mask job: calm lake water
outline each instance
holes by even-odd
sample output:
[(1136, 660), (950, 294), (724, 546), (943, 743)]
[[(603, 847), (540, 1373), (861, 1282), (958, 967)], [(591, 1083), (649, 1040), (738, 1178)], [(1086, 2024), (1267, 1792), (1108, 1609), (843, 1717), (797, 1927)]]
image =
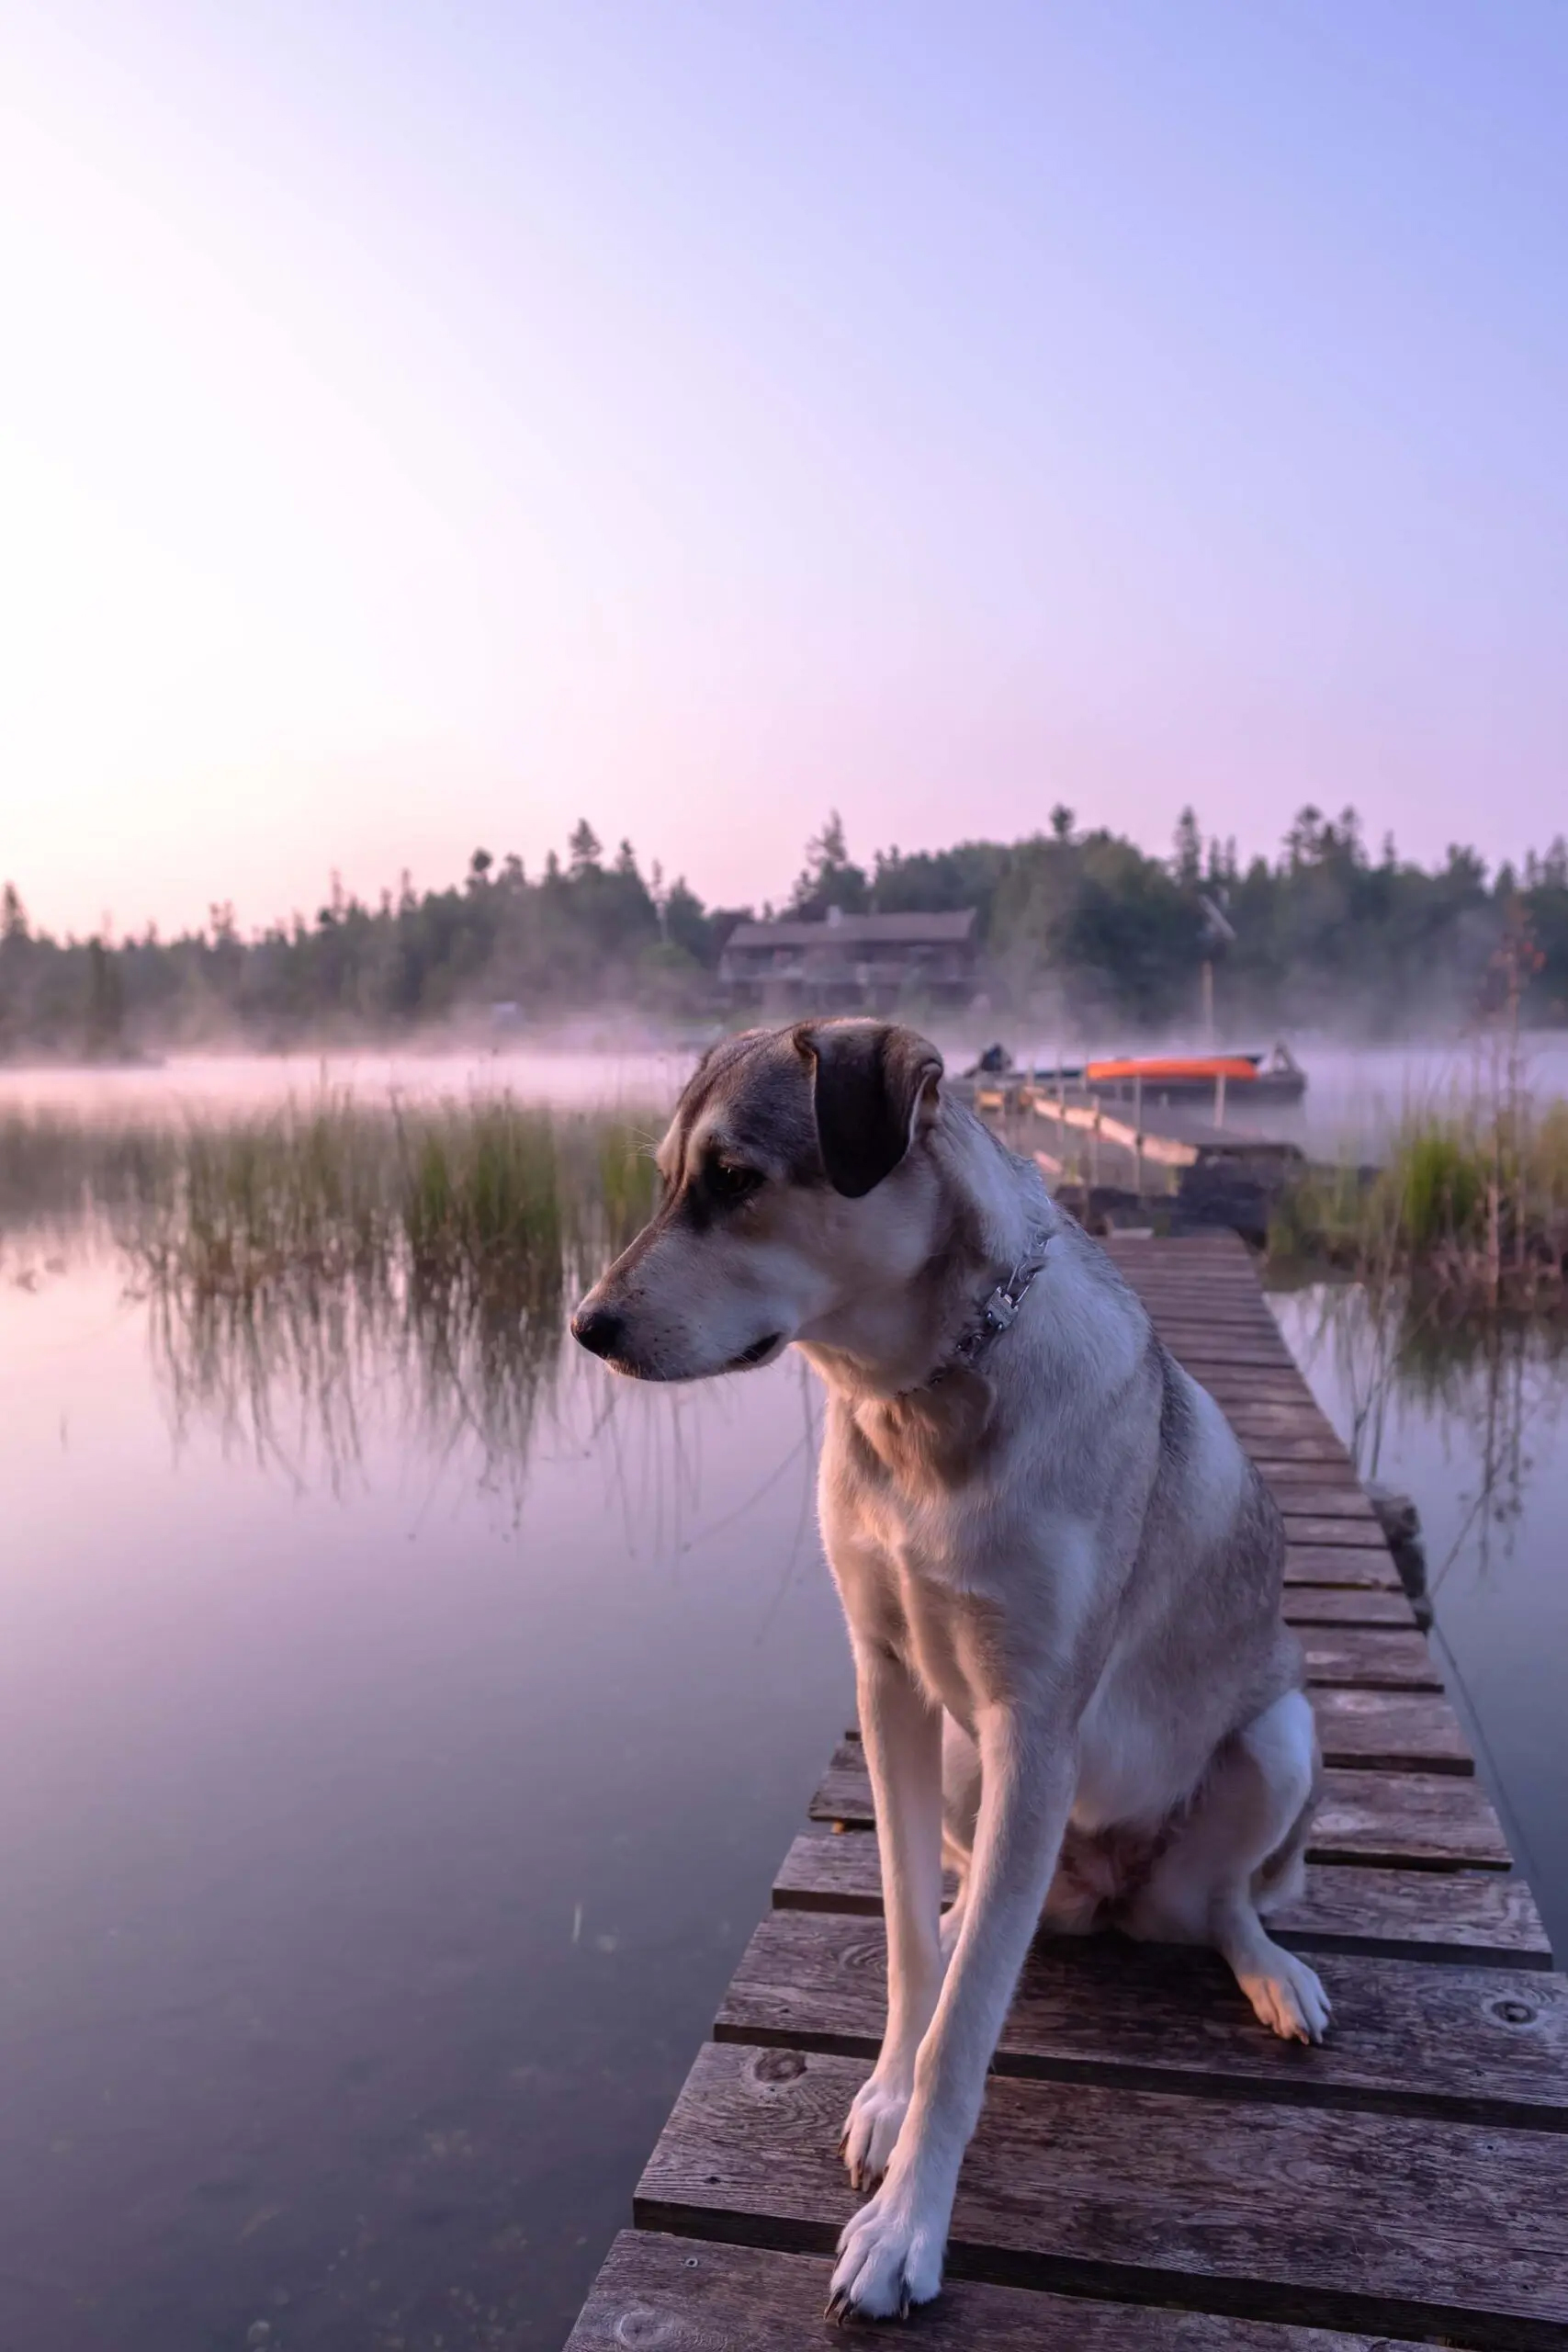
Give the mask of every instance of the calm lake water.
[(367, 1367), (355, 1455), (328, 1458), (313, 1428), (277, 1396), (270, 1458), (175, 1404), (139, 1306), (109, 1266), (0, 1288), (0, 1474), (6, 1505), (0, 1595), (0, 2344), (8, 2352), (237, 2352), (258, 2320), (281, 2348), (557, 2346), (562, 2340), (770, 1885), (850, 1699), (844, 1642), (811, 1522), (812, 1402), (794, 1364), (680, 1397), (618, 1386), (584, 1359), (525, 1466), (425, 1444), (392, 1366)]
[(1317, 1291), (1272, 1298), (1282, 1329), (1324, 1409), (1355, 1453), (1361, 1474), (1413, 1497), (1422, 1516), (1437, 1645), (1450, 1697), (1464, 1722), (1484, 1781), (1506, 1822), (1516, 1860), (1531, 1884), (1557, 1952), (1568, 1952), (1568, 1336), (1517, 1329), (1467, 1341), (1423, 1332), (1391, 1368), (1389, 1337), (1370, 1322), (1355, 1292)]
[[(194, 1361), (128, 1285), (122, 1261), (37, 1236), (0, 1248), (0, 1716), (8, 1733), (0, 1813), (0, 2348), (25, 2352), (238, 2352), (259, 2322), (272, 2352), (487, 2352), (560, 2344), (750, 1928), (851, 1698), (845, 1643), (812, 1521), (816, 1397), (795, 1364), (682, 1393), (642, 1392), (572, 1358), (525, 1453), (491, 1453), (460, 1419), (434, 1420), (416, 1367), (374, 1350), (344, 1363), (330, 1417), (296, 1388), (288, 1356)], [(1428, 1527), (1439, 1638), (1486, 1769), (1558, 1937), (1568, 1941), (1568, 1595), (1560, 1532), (1568, 1520), (1565, 1376), (1531, 1349), (1495, 1368), (1440, 1367), (1433, 1393), (1393, 1384), (1379, 1430), (1378, 1474), (1416, 1492)], [(1309, 1294), (1280, 1302), (1281, 1317), (1333, 1419), (1350, 1435), (1371, 1392), (1377, 1343)], [(600, 1092), (645, 1097), (660, 1072), (597, 1073)]]

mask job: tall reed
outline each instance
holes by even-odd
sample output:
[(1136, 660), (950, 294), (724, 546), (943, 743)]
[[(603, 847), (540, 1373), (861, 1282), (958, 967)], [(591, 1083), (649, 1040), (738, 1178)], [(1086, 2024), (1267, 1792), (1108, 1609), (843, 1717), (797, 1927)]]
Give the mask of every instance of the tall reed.
[(1409, 1104), (1377, 1172), (1319, 1168), (1307, 1172), (1280, 1202), (1269, 1238), (1276, 1256), (1324, 1260), (1378, 1288), (1398, 1282), (1458, 1311), (1560, 1306), (1568, 1299), (1568, 1102), (1537, 1103), (1511, 1056), (1506, 1064), (1478, 1068), (1470, 1083), (1424, 1102)]
[(310, 1411), (337, 1453), (349, 1447), (357, 1373), (391, 1360), (414, 1385), (424, 1422), (476, 1430), (492, 1454), (522, 1450), (556, 1373), (571, 1300), (649, 1216), (657, 1188), (647, 1132), (626, 1118), (562, 1114), (499, 1095), (434, 1103), (364, 1102), (346, 1093), (326, 1093), (214, 1124), (124, 1128), (103, 1123), (17, 1116), (0, 1123), (0, 1231), (77, 1228), (108, 1237), (152, 1302), (154, 1345), (180, 1411), (202, 1403), (273, 1451), (283, 1396)]

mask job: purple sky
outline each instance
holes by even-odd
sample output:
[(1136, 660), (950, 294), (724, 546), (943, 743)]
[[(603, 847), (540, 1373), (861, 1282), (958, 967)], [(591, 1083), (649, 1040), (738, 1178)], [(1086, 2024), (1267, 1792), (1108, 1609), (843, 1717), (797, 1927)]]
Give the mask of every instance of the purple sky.
[(537, 864), (581, 814), (725, 902), (781, 895), (829, 804), (860, 852), (1031, 831), (1056, 800), (1163, 848), (1182, 801), (1247, 850), (1273, 847), (1301, 801), (1359, 805), (1369, 833), (1430, 858), (1457, 837), (1501, 858), (1568, 825), (1568, 7), (1438, 0), (1108, 0), (1108, 6), (739, 5), (276, 6), (262, 10), (52, 4), (8, 8), (0, 35), (0, 869), (55, 926), (181, 924), (231, 896), (244, 924), (320, 903), (333, 865), (352, 888), (454, 877), (477, 842)]

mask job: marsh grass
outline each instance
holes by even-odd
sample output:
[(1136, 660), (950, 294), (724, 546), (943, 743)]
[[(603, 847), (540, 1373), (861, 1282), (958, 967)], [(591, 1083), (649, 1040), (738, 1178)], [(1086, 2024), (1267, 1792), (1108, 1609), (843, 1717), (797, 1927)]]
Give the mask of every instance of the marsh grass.
[(263, 1114), (207, 1125), (127, 1125), (17, 1115), (0, 1124), (0, 1233), (30, 1238), (73, 1230), (109, 1242), (151, 1305), (153, 1352), (182, 1421), (199, 1409), (270, 1458), (291, 1462), (310, 1441), (341, 1467), (356, 1455), (362, 1402), (393, 1373), (424, 1434), (443, 1445), (477, 1436), (490, 1463), (523, 1461), (536, 1418), (554, 1390), (570, 1303), (651, 1213), (657, 1184), (650, 1154), (653, 1129), (626, 1117), (563, 1114), (500, 1095), (418, 1106), (328, 1092)]
[(106, 1125), (49, 1111), (0, 1111), (0, 1240), (69, 1238), (87, 1227), (130, 1213), (172, 1180), (177, 1142), (167, 1127), (142, 1121)]
[(545, 1316), (558, 1307), (566, 1287), (637, 1228), (653, 1204), (654, 1177), (645, 1131), (625, 1121), (560, 1114), (499, 1096), (433, 1106), (365, 1105), (345, 1095), (326, 1095), (263, 1116), (180, 1129), (127, 1158), (120, 1136), (73, 1137), (67, 1159), (77, 1193), (107, 1219), (116, 1238), (157, 1283), (199, 1297), (252, 1300), (297, 1285), (350, 1285)]
[(1326, 1264), (1359, 1279), (1376, 1297), (1396, 1286), (1449, 1316), (1562, 1308), (1568, 1294), (1568, 1102), (1540, 1103), (1524, 1080), (1516, 1054), (1479, 1064), (1469, 1083), (1437, 1098), (1407, 1103), (1380, 1170), (1310, 1170), (1280, 1200), (1270, 1233), (1270, 1255), (1280, 1261)]

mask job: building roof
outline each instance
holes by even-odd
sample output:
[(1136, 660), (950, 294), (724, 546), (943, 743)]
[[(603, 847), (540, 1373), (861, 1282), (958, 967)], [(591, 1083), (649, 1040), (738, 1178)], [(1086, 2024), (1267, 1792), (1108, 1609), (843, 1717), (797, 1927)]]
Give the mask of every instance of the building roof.
[(847, 948), (891, 947), (965, 944), (972, 938), (977, 910), (970, 908), (948, 912), (875, 913), (865, 915), (844, 915), (837, 919), (787, 919), (766, 922), (749, 922), (738, 924), (726, 940), (726, 949), (807, 948), (829, 944)]

